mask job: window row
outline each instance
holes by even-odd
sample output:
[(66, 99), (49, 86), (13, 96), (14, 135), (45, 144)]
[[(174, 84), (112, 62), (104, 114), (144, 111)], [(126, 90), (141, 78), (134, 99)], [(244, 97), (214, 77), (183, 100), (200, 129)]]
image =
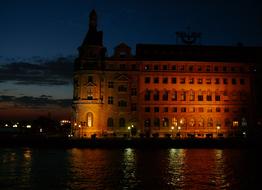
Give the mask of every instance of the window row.
[(222, 66), (214, 65), (216, 66), (206, 65), (184, 65), (178, 65), (172, 64), (174, 65), (162, 64), (147, 64), (143, 66), (144, 71), (167, 71), (167, 70), (183, 72), (244, 72), (247, 70), (243, 67), (239, 66)]
[(247, 109), (246, 107), (242, 107), (238, 108), (239, 107), (234, 108), (224, 107), (225, 108), (217, 107), (193, 107), (189, 106), (191, 107), (160, 107), (145, 107), (144, 110), (145, 113), (149, 113), (152, 112), (157, 113), (162, 112), (166, 113), (170, 112), (177, 113), (177, 112), (186, 113), (186, 112), (191, 113), (197, 112), (201, 113), (205, 112), (210, 113), (214, 112), (218, 113), (222, 112), (227, 113), (231, 112), (234, 113), (247, 113)]
[(159, 117), (156, 117), (152, 118), (148, 118), (144, 120), (144, 126), (145, 128), (152, 127), (174, 127), (174, 130), (183, 130), (188, 128), (186, 127), (217, 127), (217, 129), (221, 129), (219, 128), (223, 126), (226, 127), (237, 127), (241, 126), (242, 127), (246, 127), (247, 125), (247, 119), (243, 118), (239, 120), (237, 118), (231, 119), (227, 118), (223, 120), (219, 119), (215, 119), (210, 117), (205, 120), (205, 119), (201, 117), (197, 119), (195, 118), (185, 118), (183, 117), (179, 119), (175, 117), (168, 119), (170, 118), (165, 117), (161, 119)]
[[(185, 77), (180, 77), (178, 82), (178, 78), (176, 77), (168, 78), (170, 77), (162, 77), (162, 81), (161, 82), (162, 84), (166, 84), (170, 83), (175, 84), (179, 83), (180, 84), (187, 84), (185, 83), (192, 84), (204, 84), (204, 79), (202, 78), (195, 78), (193, 77), (188, 79)], [(230, 79), (228, 78), (205, 78), (205, 84), (228, 84), (230, 83)], [(145, 77), (143, 82), (147, 84), (152, 83), (156, 84), (160, 83), (160, 78), (158, 77)], [(244, 78), (237, 79), (235, 78), (231, 78), (231, 84), (235, 85), (239, 84), (244, 85), (246, 82)]]

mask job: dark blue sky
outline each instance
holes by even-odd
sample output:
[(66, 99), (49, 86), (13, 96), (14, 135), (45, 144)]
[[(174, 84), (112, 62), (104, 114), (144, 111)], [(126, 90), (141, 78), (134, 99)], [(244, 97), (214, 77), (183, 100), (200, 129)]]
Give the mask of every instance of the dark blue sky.
[(0, 56), (9, 57), (19, 56), (23, 57), (40, 56), (45, 57), (77, 54), (76, 49), (81, 43), (87, 31), (88, 21), (88, 15), (92, 8), (97, 10), (99, 22), (98, 28), (104, 31), (104, 44), (111, 53), (113, 48), (122, 41), (134, 48), (136, 43), (176, 43), (176, 39), (175, 32), (183, 30), (190, 26), (192, 31), (202, 32), (202, 44), (206, 45), (210, 44), (215, 45), (234, 45), (240, 42), (247, 46), (262, 45), (262, 4), (260, 0), (161, 0), (58, 0), (0, 0), (0, 21), (1, 25), (0, 36)]
[[(110, 55), (115, 46), (122, 42), (126, 43), (134, 49), (136, 43), (151, 43), (176, 44), (176, 32), (186, 30), (187, 26), (193, 31), (202, 33), (202, 45), (235, 45), (240, 42), (245, 46), (262, 46), (262, 0), (120, 0), (0, 0), (0, 119), (11, 117), (16, 113), (16, 117), (25, 118), (50, 112), (54, 115), (70, 118), (70, 102), (72, 98), (72, 66), (73, 58), (68, 58), (69, 55), (77, 56), (77, 49), (81, 44), (88, 29), (88, 17), (91, 10), (96, 9), (98, 16), (98, 29), (104, 31), (104, 44)], [(19, 62), (17, 58), (29, 58), (39, 56), (33, 61)], [(61, 56), (67, 59), (56, 59)]]

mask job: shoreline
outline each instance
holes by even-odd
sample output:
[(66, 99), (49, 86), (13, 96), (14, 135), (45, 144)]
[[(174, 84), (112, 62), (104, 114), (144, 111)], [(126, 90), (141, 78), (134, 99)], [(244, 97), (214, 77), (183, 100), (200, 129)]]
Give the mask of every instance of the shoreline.
[(48, 138), (40, 137), (26, 137), (6, 138), (0, 138), (0, 147), (35, 147), (58, 148), (217, 148), (221, 149), (228, 148), (255, 148), (260, 146), (260, 142), (243, 138), (235, 138), (213, 139), (182, 139), (160, 138), (106, 138), (84, 139), (73, 139), (61, 137), (52, 137)]

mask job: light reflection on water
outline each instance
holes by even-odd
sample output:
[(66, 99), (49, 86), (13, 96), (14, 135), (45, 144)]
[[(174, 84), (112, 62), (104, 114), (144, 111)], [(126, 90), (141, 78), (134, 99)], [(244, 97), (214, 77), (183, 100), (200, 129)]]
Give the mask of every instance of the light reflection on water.
[(0, 148), (0, 189), (109, 189), (179, 189), (205, 189), (209, 190), (216, 189), (249, 189), (259, 184), (260, 176), (259, 166), (261, 166), (259, 157), (254, 150), (238, 149), (133, 149), (129, 148), (125, 149), (66, 149), (24, 148)]

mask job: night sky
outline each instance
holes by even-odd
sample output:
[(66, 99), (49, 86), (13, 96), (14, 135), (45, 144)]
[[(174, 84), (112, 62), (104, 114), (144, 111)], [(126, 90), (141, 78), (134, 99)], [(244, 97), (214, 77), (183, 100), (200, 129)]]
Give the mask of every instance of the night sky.
[(121, 42), (126, 42), (134, 50), (136, 43), (149, 43), (176, 44), (176, 31), (185, 31), (189, 26), (192, 32), (202, 32), (201, 45), (225, 45), (234, 46), (241, 42), (244, 46), (262, 46), (262, 0), (148, 0), (47, 0), (0, 0), (0, 119), (20, 119), (33, 118), (50, 113), (52, 117), (70, 119), (70, 110), (72, 94), (72, 64), (77, 53), (77, 49), (81, 44), (88, 29), (88, 16), (91, 10), (96, 9), (98, 16), (98, 29), (104, 31), (104, 44), (111, 56), (114, 47)]

